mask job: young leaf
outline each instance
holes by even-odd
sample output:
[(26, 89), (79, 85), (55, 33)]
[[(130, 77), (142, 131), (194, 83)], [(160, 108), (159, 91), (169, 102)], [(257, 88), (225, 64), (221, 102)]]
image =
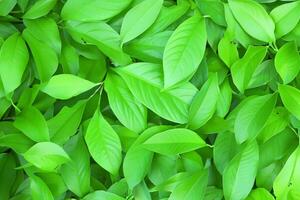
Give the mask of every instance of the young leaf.
[(275, 94), (269, 94), (267, 95), (255, 97), (247, 102), (241, 109), (238, 113), (235, 122), (234, 127), (235, 137), (238, 143), (240, 144), (248, 140), (251, 140), (255, 138), (262, 129), (263, 128), (272, 112), (277, 100), (277, 95)]
[(86, 105), (86, 101), (80, 101), (73, 106), (71, 107), (66, 107), (68, 106), (63, 107), (57, 115), (47, 121), (48, 126), (51, 139), (51, 141), (56, 143), (59, 144), (63, 144), (68, 141), (68, 140), (71, 136), (75, 134), (80, 124), (83, 113)]
[(49, 134), (49, 130), (46, 121), (44, 117), (38, 109), (32, 106), (25, 108), (19, 115), (18, 114), (14, 123), (14, 126), (21, 131), (28, 137), (34, 141), (38, 142), (49, 141), (50, 139)]
[(225, 34), (223, 38), (220, 41), (218, 45), (218, 54), (219, 56), (225, 64), (229, 67), (231, 67), (235, 61), (237, 61), (239, 58), (239, 54), (237, 49), (237, 45), (233, 43), (228, 35), (229, 34)]
[(98, 164), (113, 175), (117, 175), (122, 160), (121, 149), (121, 145), (119, 137), (110, 125), (104, 118), (98, 108), (90, 121), (89, 125), (86, 132), (85, 138), (89, 151), (91, 155)]
[(57, 99), (61, 99), (63, 100), (71, 98), (91, 89), (92, 88), (96, 86), (97, 86), (97, 84), (81, 78), (77, 76), (69, 74), (60, 74), (52, 77), (45, 85), (41, 90), (45, 93)]
[(30, 177), (30, 186), (31, 196), (33, 200), (41, 200), (39, 199), (48, 200), (54, 200), (54, 198), (49, 188), (45, 182), (40, 178), (38, 176), (32, 175)]
[(276, 70), (280, 76), (283, 81), (284, 84), (287, 84), (294, 80), (298, 74), (300, 70), (300, 56), (298, 52), (298, 48), (294, 42), (288, 42), (281, 47), (277, 53), (275, 57), (275, 66)]
[(99, 0), (95, 1), (93, 0), (67, 0), (63, 7), (61, 14), (61, 17), (65, 20), (89, 21), (94, 21), (105, 20), (110, 18), (116, 15), (126, 8), (131, 2), (132, 0)]
[(274, 192), (277, 199), (289, 199), (287, 198), (294, 199), (298, 199), (300, 196), (298, 188), (300, 187), (300, 170), (299, 172), (300, 166), (300, 148), (298, 147), (290, 156), (280, 172), (276, 178), (273, 185)]
[(54, 143), (48, 142), (40, 142), (31, 147), (30, 149), (23, 154), (25, 159), (30, 163), (39, 168), (42, 170), (49, 171), (53, 171), (60, 165), (70, 161), (70, 159), (67, 153), (61, 147)]
[(15, 33), (5, 40), (1, 47), (0, 54), (0, 75), (4, 90), (6, 94), (7, 94), (15, 90), (21, 83), (23, 74), (27, 65), (29, 58), (28, 50), (24, 41), (20, 35), (19, 33)]
[(189, 119), (188, 124), (191, 129), (197, 129), (204, 125), (213, 115), (215, 111), (218, 98), (220, 93), (218, 83), (218, 78), (217, 74), (213, 74), (204, 84), (198, 93), (197, 93), (192, 102), (189, 111)]
[(167, 130), (156, 134), (148, 139), (143, 143), (143, 147), (151, 151), (162, 154), (167, 155), (175, 155), (184, 153), (198, 149), (207, 146), (200, 136), (199, 136), (194, 132), (190, 130), (182, 128), (174, 128), (176, 129)]
[(203, 18), (197, 15), (196, 15), (186, 20), (176, 28), (166, 45), (163, 57), (164, 83), (164, 88), (169, 88), (179, 84), (191, 78), (196, 71), (203, 57), (205, 51), (206, 43), (206, 35), (205, 22)]
[(128, 86), (130, 90), (137, 100), (144, 104), (148, 108), (160, 116), (168, 120), (179, 123), (186, 123), (188, 120), (188, 108), (197, 90), (192, 84), (188, 83), (183, 84), (176, 88), (169, 90), (163, 90), (163, 81), (162, 66), (158, 64), (148, 63), (137, 63), (116, 69), (116, 72), (120, 74)]
[(239, 60), (234, 63), (231, 68), (232, 78), (234, 83), (241, 93), (243, 93), (245, 89), (247, 89), (248, 86), (250, 82), (251, 78), (254, 73), (256, 69), (263, 60), (266, 55), (267, 51), (267, 48), (263, 46), (249, 46), (244, 56)]
[(257, 143), (254, 141), (244, 145), (246, 145), (241, 152), (240, 152), (230, 161), (229, 165), (225, 168), (223, 176), (223, 183), (224, 195), (225, 199), (245, 199), (250, 192), (253, 186), (255, 179), (257, 171), (259, 158), (259, 151)]
[(139, 102), (135, 98), (130, 91), (126, 84), (121, 77), (114, 73), (109, 72), (106, 77), (104, 85), (109, 99), (110, 106), (114, 113), (123, 125), (132, 130), (138, 133), (144, 130), (147, 126), (147, 109)]
[(278, 89), (280, 96), (285, 108), (291, 113), (299, 120), (300, 120), (300, 92), (297, 88), (287, 85), (279, 85)]
[(23, 18), (26, 19), (35, 19), (46, 15), (53, 9), (56, 4), (57, 0), (39, 0), (35, 2), (32, 7), (30, 7), (28, 11), (24, 14)]
[[(266, 42), (271, 42), (275, 41), (275, 37), (274, 33), (275, 27), (274, 23), (272, 19), (268, 14), (264, 8), (264, 7), (255, 1), (251, 0), (229, 0), (228, 2), (231, 10), (234, 16), (239, 23), (246, 32), (253, 37), (259, 40)], [(252, 28), (255, 27), (257, 28)]]
[(289, 3), (283, 4), (274, 8), (271, 12), (270, 15), (273, 19), (275, 24), (275, 32), (276, 38), (280, 38), (285, 35), (292, 31), (296, 26), (300, 19), (300, 14), (299, 16), (300, 8), (300, 2), (297, 1)]
[(159, 13), (162, 6), (163, 0), (145, 0), (135, 6), (126, 13), (123, 19), (122, 26), (120, 32), (121, 37), (122, 39), (122, 43), (125, 43), (135, 38), (140, 35), (145, 31), (153, 24), (157, 17)]
[(90, 158), (88, 150), (84, 141), (81, 134), (77, 134), (77, 135), (73, 137), (68, 141), (64, 147), (69, 155), (71, 159), (71, 161), (61, 166), (60, 173), (61, 175), (68, 188), (77, 195), (77, 196), (82, 197), (89, 192), (90, 188)]

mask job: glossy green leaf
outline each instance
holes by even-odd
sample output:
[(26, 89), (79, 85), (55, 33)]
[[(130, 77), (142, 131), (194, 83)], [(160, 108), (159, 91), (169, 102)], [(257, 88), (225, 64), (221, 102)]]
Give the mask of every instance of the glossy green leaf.
[(159, 13), (162, 6), (163, 0), (145, 0), (140, 3), (128, 11), (124, 17), (121, 28), (120, 33), (122, 39), (122, 43), (126, 43), (140, 35), (152, 25), (156, 19)]
[(20, 37), (19, 33), (16, 33), (12, 35), (6, 40), (5, 41), (1, 47), (0, 54), (0, 75), (3, 86), (5, 93), (9, 93), (13, 91), (20, 85), (22, 81), (22, 77), (28, 62), (29, 58), (29, 56), (27, 48), (25, 43), (21, 36)]
[(276, 70), (280, 76), (283, 81), (284, 84), (287, 84), (291, 82), (298, 74), (300, 70), (300, 57), (296, 44), (293, 42), (289, 42), (280, 48), (276, 55), (274, 60), (275, 62), (275, 66)]
[(259, 40), (266, 42), (272, 42), (275, 40), (274, 29), (275, 31), (275, 26), (273, 21), (266, 11), (263, 6), (252, 0), (229, 0), (229, 6), (234, 16), (239, 23), (246, 32), (253, 37)]
[(62, 100), (71, 98), (91, 89), (96, 86), (98, 85), (87, 80), (80, 78), (80, 77), (69, 74), (59, 74), (61, 75), (56, 75), (51, 78), (45, 85), (42, 89), (43, 92), (53, 97), (58, 99), (62, 99)]
[(296, 88), (288, 85), (279, 85), (278, 90), (282, 101), (286, 109), (291, 113), (298, 119), (300, 119), (300, 112), (298, 108), (299, 108), (300, 91)]
[(28, 162), (41, 169), (47, 171), (53, 171), (62, 164), (63, 164), (70, 161), (70, 159), (68, 155), (64, 150), (63, 148), (54, 143), (50, 142), (39, 142), (33, 146), (27, 151), (24, 153), (24, 157)]
[(44, 181), (40, 178), (36, 176), (32, 175), (30, 178), (30, 188), (32, 199), (35, 200), (43, 199), (48, 200), (54, 200), (54, 198), (49, 188)]
[(271, 95), (267, 95), (255, 97), (246, 103), (241, 109), (238, 113), (235, 121), (234, 128), (235, 135), (237, 142), (241, 144), (241, 143), (254, 139), (262, 129), (263, 128), (272, 112), (277, 100), (277, 96), (278, 95), (275, 94)]
[(24, 15), (23, 18), (28, 19), (35, 19), (46, 15), (53, 9), (57, 2), (57, 0), (39, 0), (35, 2), (32, 7), (30, 7)]
[(206, 44), (206, 32), (204, 19), (197, 15), (195, 15), (185, 21), (177, 27), (168, 41), (166, 45), (163, 57), (164, 84), (164, 88), (168, 88), (172, 87), (177, 84), (181, 83), (191, 78), (196, 71), (204, 55), (205, 48)]
[(34, 141), (38, 142), (49, 141), (50, 137), (49, 134), (49, 130), (46, 121), (44, 117), (39, 110), (32, 106), (31, 107), (25, 108), (16, 118), (15, 123), (14, 121), (14, 126), (21, 131), (28, 137)]
[(244, 145), (245, 146), (230, 162), (224, 171), (223, 179), (223, 183), (224, 195), (225, 199), (245, 199), (250, 192), (253, 186), (255, 179), (257, 171), (259, 158), (259, 152), (257, 143), (255, 141)]
[(108, 95), (110, 106), (113, 111), (122, 124), (128, 128), (138, 133), (144, 130), (147, 126), (147, 111), (145, 107), (139, 102), (135, 98), (130, 91), (126, 84), (121, 77), (114, 73), (108, 73), (105, 82), (105, 89)]
[(204, 125), (213, 115), (216, 109), (216, 107), (220, 91), (219, 90), (218, 82), (218, 78), (217, 74), (213, 74), (204, 84), (200, 90), (196, 95), (193, 100), (190, 107), (189, 114), (189, 119), (188, 124), (191, 129), (197, 129)]
[(158, 133), (148, 139), (143, 143), (143, 147), (151, 151), (166, 155), (174, 155), (184, 153), (198, 149), (207, 146), (204, 140), (194, 132), (187, 129), (180, 128), (176, 128)]
[(97, 108), (94, 115), (90, 121), (85, 137), (85, 140), (87, 144), (90, 154), (99, 165), (112, 174), (117, 175), (121, 162), (122, 157), (121, 152), (121, 145), (119, 137), (110, 125), (104, 118)]

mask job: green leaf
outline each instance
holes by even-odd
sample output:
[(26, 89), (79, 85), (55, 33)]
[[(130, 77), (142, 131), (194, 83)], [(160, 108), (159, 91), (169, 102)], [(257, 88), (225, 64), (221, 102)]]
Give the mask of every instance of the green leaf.
[(55, 116), (47, 121), (47, 126), (48, 124), (51, 140), (51, 141), (56, 143), (59, 144), (63, 144), (68, 141), (69, 138), (76, 133), (81, 121), (84, 110), (86, 105), (86, 101), (80, 101), (73, 106), (71, 107), (66, 106), (61, 109), (59, 113)]
[(230, 161), (229, 165), (225, 168), (223, 176), (223, 183), (224, 195), (225, 199), (233, 199), (231, 200), (245, 199), (250, 192), (253, 186), (255, 179), (257, 171), (259, 158), (259, 151), (257, 143), (255, 141), (250, 143), (246, 144), (242, 151), (241, 151)]
[(30, 30), (31, 29), (26, 28), (23, 32), (22, 36), (23, 36), (27, 43), (30, 49), (35, 62), (35, 66), (37, 71), (37, 77), (43, 82), (45, 82), (49, 80), (53, 75), (56, 71), (58, 67), (58, 58), (55, 51), (52, 47), (49, 46), (44, 44), (44, 41), (39, 40), (34, 36)]
[(169, 88), (190, 79), (196, 71), (204, 55), (206, 43), (206, 35), (205, 22), (203, 18), (197, 15), (196, 15), (186, 20), (176, 28), (166, 45), (163, 57), (164, 83), (164, 88)]
[(67, 99), (71, 98), (91, 89), (96, 86), (99, 85), (86, 80), (81, 78), (77, 76), (69, 74), (60, 74), (54, 76), (45, 84), (41, 90), (45, 93), (55, 98), (64, 100)]
[(42, 170), (49, 171), (53, 171), (62, 164), (63, 164), (70, 161), (70, 159), (67, 153), (61, 147), (54, 143), (48, 142), (40, 142), (31, 147), (28, 151), (23, 154), (25, 159), (30, 163), (39, 168)]
[(32, 175), (30, 177), (30, 186), (31, 196), (33, 200), (41, 200), (39, 199), (48, 200), (54, 200), (54, 198), (49, 188), (45, 182), (40, 178), (38, 176)]
[(109, 72), (106, 77), (104, 86), (107, 93), (110, 106), (114, 113), (122, 124), (128, 128), (138, 133), (144, 130), (147, 126), (147, 109), (139, 102), (135, 98), (130, 91), (126, 84), (121, 77), (114, 73)]
[(225, 18), (223, 2), (222, 2), (219, 0), (196, 0), (196, 3), (199, 9), (204, 15), (208, 15), (214, 22), (215, 23), (219, 25), (224, 26), (226, 25)]
[(290, 42), (285, 44), (280, 48), (275, 57), (275, 66), (276, 70), (280, 76), (283, 81), (284, 84), (287, 84), (294, 80), (295, 78), (298, 74), (300, 70), (300, 58), (296, 44), (294, 42)]
[(245, 199), (248, 200), (263, 200), (261, 199), (268, 200), (275, 200), (271, 193), (265, 189), (263, 188), (258, 188), (256, 189), (251, 191), (250, 195)]
[(278, 90), (282, 101), (285, 108), (299, 120), (300, 120), (300, 108), (299, 110), (300, 104), (300, 92), (297, 88), (287, 85), (279, 85)]
[(243, 93), (245, 89), (247, 89), (251, 80), (252, 76), (259, 65), (263, 60), (266, 55), (267, 51), (267, 47), (261, 46), (249, 46), (244, 56), (233, 64), (231, 68), (232, 78), (234, 83), (241, 93)]
[(277, 100), (277, 95), (275, 94), (267, 94), (269, 95), (259, 96), (255, 97), (247, 102), (241, 109), (238, 113), (235, 122), (234, 127), (235, 137), (238, 143), (240, 144), (246, 141), (250, 140), (255, 139), (266, 123), (273, 110)]
[(17, 0), (2, 0), (4, 1), (0, 1), (0, 16), (5, 16), (9, 14), (16, 4), (17, 2)]
[(3, 199), (9, 199), (10, 195), (10, 191), (13, 189), (14, 183), (16, 180), (16, 169), (15, 171), (16, 165), (16, 161), (14, 155), (10, 153), (1, 153), (0, 156), (0, 177), (1, 175), (0, 184), (1, 184), (0, 191), (0, 198)]
[(207, 146), (200, 136), (199, 136), (194, 132), (190, 130), (182, 128), (174, 128), (176, 129), (167, 130), (156, 134), (148, 139), (143, 143), (143, 147), (151, 151), (162, 154), (167, 155), (173, 155), (185, 153), (191, 151)]
[(7, 134), (2, 136), (0, 136), (0, 146), (7, 147), (12, 149), (19, 154), (24, 153), (32, 146), (34, 145), (34, 141), (30, 140), (29, 138), (25, 136), (21, 133), (15, 133), (11, 134)]
[(276, 38), (280, 38), (285, 35), (292, 31), (296, 26), (300, 19), (300, 17), (298, 13), (300, 12), (300, 2), (295, 2), (287, 3), (280, 5), (276, 7), (271, 11), (270, 16), (272, 17), (275, 24), (275, 32)]
[(168, 120), (179, 123), (186, 123), (188, 120), (188, 108), (197, 90), (192, 84), (188, 83), (183, 84), (176, 88), (168, 90), (163, 90), (163, 76), (162, 67), (160, 64), (146, 63), (136, 63), (127, 66), (116, 69), (116, 72), (120, 74), (128, 86), (130, 90), (135, 97), (139, 101), (143, 104), (148, 108), (160, 116)]
[(68, 141), (64, 147), (69, 155), (71, 159), (71, 161), (61, 166), (60, 173), (68, 188), (79, 197), (82, 197), (90, 191), (90, 158), (88, 150), (81, 134), (77, 134), (77, 135), (73, 137)]
[(268, 14), (262, 5), (252, 0), (229, 0), (228, 2), (231, 10), (234, 16), (239, 23), (246, 32), (253, 37), (259, 40), (266, 42), (271, 42), (275, 41), (275, 37), (274, 33), (275, 27), (274, 23), (272, 19)]
[(108, 1), (104, 0), (96, 0), (98, 1), (90, 0), (67, 0), (63, 7), (61, 14), (61, 17), (65, 20), (91, 21), (95, 21), (104, 20), (112, 17), (116, 15), (126, 8), (131, 2), (133, 0), (112, 0)]
[(121, 48), (121, 37), (114, 29), (104, 22), (87, 22), (83, 23), (75, 22), (71, 22), (67, 24), (67, 29), (72, 36), (75, 40), (81, 43), (88, 43), (96, 45), (102, 52), (112, 60), (114, 64), (119, 65), (125, 65), (131, 63), (131, 58), (126, 54), (125, 54)]
[(188, 124), (191, 129), (197, 129), (204, 125), (213, 115), (216, 109), (217, 102), (219, 95), (220, 92), (218, 84), (218, 78), (217, 74), (212, 74), (209, 78), (198, 92), (194, 98), (191, 104), (189, 112), (189, 119)]
[(119, 196), (109, 192), (99, 190), (97, 191), (96, 191), (85, 196), (82, 200), (125, 200), (125, 199)]
[(204, 170), (201, 172), (191, 174), (191, 178), (185, 179), (176, 186), (174, 190), (171, 194), (169, 198), (169, 200), (180, 200), (184, 199), (195, 200), (200, 200), (205, 199), (204, 197), (206, 189), (208, 182), (208, 171)]
[(220, 41), (218, 45), (218, 54), (222, 61), (229, 67), (231, 67), (239, 58), (239, 53), (237, 49), (237, 45), (233, 43), (228, 35), (229, 34), (225, 34), (223, 38)]
[(225, 79), (223, 83), (220, 86), (220, 92), (216, 107), (216, 115), (220, 117), (225, 117), (226, 115), (229, 111), (231, 106), (232, 100), (232, 90), (228, 79)]
[[(165, 131), (170, 127), (166, 126), (155, 126), (145, 130), (136, 140), (132, 145), (126, 154), (124, 159), (123, 166), (123, 172), (126, 180), (130, 188), (132, 188), (140, 183), (147, 174), (150, 168), (153, 156), (152, 152), (145, 149), (144, 149), (142, 144), (148, 139), (159, 132)], [(140, 163), (137, 166), (136, 163)]]
[(276, 178), (273, 185), (274, 192), (277, 199), (298, 199), (300, 196), (298, 188), (300, 187), (300, 170), (299, 172), (300, 166), (300, 148), (298, 147), (290, 156), (282, 169)]
[(32, 7), (31, 6), (25, 14), (24, 14), (23, 18), (26, 19), (34, 19), (39, 18), (46, 15), (53, 9), (56, 4), (57, 0), (39, 0), (35, 2)]
[(120, 33), (122, 39), (122, 43), (126, 43), (140, 35), (148, 29), (154, 22), (159, 14), (160, 10), (162, 6), (163, 0), (145, 0), (140, 3), (129, 10), (124, 16)]
[(2, 44), (0, 52), (0, 75), (4, 90), (6, 94), (7, 94), (13, 91), (20, 85), (22, 81), (22, 77), (27, 65), (29, 58), (28, 50), (24, 41), (20, 35), (19, 33), (16, 33), (12, 35)]
[(28, 137), (34, 141), (38, 142), (49, 141), (50, 139), (49, 134), (49, 130), (46, 121), (44, 117), (38, 109), (32, 106), (25, 108), (19, 115), (18, 114), (14, 123), (14, 126), (21, 131)]
[(99, 165), (109, 172), (114, 175), (118, 174), (118, 171), (121, 164), (122, 159), (121, 150), (121, 145), (119, 137), (110, 125), (104, 118), (98, 109), (97, 109), (94, 115), (90, 121), (89, 125), (86, 132), (85, 138), (90, 154)]

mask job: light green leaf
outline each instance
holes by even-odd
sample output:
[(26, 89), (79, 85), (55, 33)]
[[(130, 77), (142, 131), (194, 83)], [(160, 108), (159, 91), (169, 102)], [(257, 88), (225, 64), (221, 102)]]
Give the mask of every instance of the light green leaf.
[(73, 137), (68, 141), (64, 147), (69, 155), (71, 159), (71, 161), (61, 166), (60, 173), (68, 188), (78, 196), (82, 197), (90, 191), (90, 156), (81, 134), (77, 134), (77, 135)]
[(63, 107), (57, 115), (47, 121), (47, 126), (48, 124), (51, 140), (51, 141), (56, 143), (59, 144), (63, 144), (68, 141), (68, 140), (71, 136), (75, 134), (80, 124), (83, 113), (86, 105), (86, 101), (80, 101), (71, 107), (67, 107), (67, 106)]
[(4, 0), (0, 1), (0, 16), (5, 16), (9, 14), (16, 4), (17, 2), (17, 0)]
[(182, 181), (176, 186), (174, 190), (171, 194), (169, 198), (169, 200), (181, 200), (185, 199), (192, 200), (202, 200), (206, 199), (204, 197), (206, 189), (208, 182), (208, 173), (207, 169), (197, 173), (191, 174), (191, 177)]
[(266, 55), (267, 51), (267, 47), (261, 46), (249, 46), (244, 56), (233, 64), (231, 68), (232, 78), (234, 83), (241, 93), (243, 93), (245, 89), (247, 89), (251, 80), (252, 76), (254, 73), (256, 69), (263, 60)]
[(238, 143), (240, 144), (248, 140), (250, 140), (255, 139), (266, 123), (268, 119), (272, 112), (277, 100), (277, 95), (275, 94), (267, 94), (269, 95), (259, 96), (255, 97), (247, 102), (241, 109), (238, 113), (235, 122), (234, 127), (235, 137)]
[(67, 29), (72, 36), (75, 40), (81, 43), (88, 43), (96, 45), (104, 54), (111, 58), (114, 64), (119, 65), (125, 65), (131, 63), (131, 58), (126, 54), (125, 54), (121, 48), (121, 37), (114, 29), (104, 22), (87, 22), (83, 23), (75, 22), (71, 22), (67, 24)]
[(276, 178), (273, 185), (274, 192), (277, 199), (299, 199), (300, 197), (299, 189), (300, 185), (300, 148), (298, 147), (290, 156), (282, 169)]
[(0, 146), (7, 147), (12, 149), (19, 154), (24, 153), (32, 146), (34, 145), (34, 141), (31, 140), (27, 137), (21, 133), (14, 133), (12, 134), (8, 134), (1, 136), (0, 137)]
[(77, 76), (69, 74), (61, 74), (53, 76), (46, 84), (45, 84), (41, 90), (45, 93), (55, 98), (64, 100), (78, 95), (84, 92), (89, 90), (98, 85), (87, 80), (81, 78)]
[(285, 108), (291, 113), (299, 120), (300, 120), (300, 92), (297, 88), (287, 85), (279, 85), (278, 90), (282, 101)]
[(62, 164), (63, 164), (70, 161), (70, 159), (68, 155), (63, 149), (63, 148), (54, 143), (48, 142), (40, 142), (31, 147), (28, 151), (23, 154), (25, 159), (30, 163), (39, 168), (42, 170), (49, 171), (53, 171)]
[(296, 44), (293, 42), (288, 42), (281, 47), (277, 53), (275, 57), (275, 66), (276, 70), (280, 76), (283, 81), (284, 84), (287, 84), (294, 80), (298, 74), (300, 70), (300, 58)]
[(271, 11), (270, 15), (273, 19), (275, 24), (275, 32), (276, 38), (280, 38), (285, 35), (292, 31), (296, 26), (300, 19), (300, 14), (299, 16), (300, 8), (300, 2), (296, 1), (295, 2), (287, 3), (282, 4), (276, 7)]
[(47, 82), (56, 71), (58, 67), (58, 58), (55, 51), (51, 46), (45, 45), (43, 41), (39, 40), (31, 33), (30, 29), (26, 28), (23, 32), (22, 36), (23, 36), (27, 43), (30, 49), (35, 62), (35, 66), (37, 70), (38, 75), (36, 76), (43, 82)]
[(189, 111), (189, 119), (188, 124), (191, 129), (197, 129), (204, 125), (213, 115), (216, 109), (217, 102), (219, 95), (220, 92), (218, 84), (218, 78), (217, 74), (212, 74), (209, 78), (204, 84), (198, 93), (197, 93), (192, 102)]
[(190, 79), (196, 71), (204, 55), (206, 44), (207, 34), (206, 36), (205, 22), (203, 18), (197, 15), (196, 15), (186, 20), (176, 28), (166, 45), (163, 57), (164, 83), (164, 88), (169, 88), (181, 83)]
[(130, 91), (126, 84), (121, 77), (114, 73), (109, 72), (106, 77), (104, 86), (107, 93), (110, 106), (116, 116), (123, 125), (132, 130), (138, 133), (144, 130), (147, 126), (147, 109), (139, 102), (135, 98)]
[(167, 130), (156, 134), (148, 139), (143, 143), (143, 147), (151, 151), (162, 154), (167, 155), (173, 155), (185, 153), (191, 151), (207, 146), (204, 140), (194, 132), (190, 130), (182, 128), (174, 128), (176, 129)]
[(162, 6), (163, 0), (145, 0), (140, 3), (129, 10), (124, 16), (120, 33), (122, 39), (122, 43), (126, 43), (140, 35), (144, 32), (153, 24), (157, 17), (159, 13)]
[(258, 188), (256, 189), (251, 191), (250, 195), (245, 199), (248, 200), (263, 200), (261, 199), (266, 200), (275, 200), (271, 193), (267, 190), (264, 188)]
[(31, 6), (25, 14), (24, 14), (23, 18), (26, 19), (35, 19), (46, 15), (53, 9), (56, 4), (57, 0), (39, 0), (35, 2), (32, 7)]
[(202, 13), (205, 15), (209, 16), (213, 21), (215, 23), (219, 25), (224, 26), (226, 25), (225, 18), (223, 2), (219, 0), (195, 0), (196, 4), (201, 12)]
[(225, 168), (223, 176), (223, 183), (224, 195), (225, 199), (236, 200), (245, 199), (250, 192), (253, 186), (255, 179), (257, 171), (259, 158), (259, 151), (257, 143), (255, 141), (250, 143), (246, 144), (242, 151), (241, 151), (230, 161), (229, 165)]
[(220, 92), (216, 107), (216, 115), (220, 117), (225, 117), (226, 115), (229, 111), (231, 106), (232, 100), (232, 90), (228, 79), (225, 79), (223, 83), (220, 86)]
[(188, 83), (183, 84), (176, 88), (169, 90), (163, 90), (163, 76), (162, 67), (160, 64), (146, 63), (136, 63), (127, 66), (116, 69), (116, 72), (120, 74), (125, 81), (133, 95), (143, 104), (148, 108), (160, 116), (168, 120), (179, 123), (186, 123), (188, 120), (188, 108), (197, 90), (192, 84)]
[(38, 142), (49, 141), (50, 137), (49, 136), (49, 130), (45, 119), (41, 112), (36, 108), (32, 106), (30, 106), (22, 110), (22, 111), (19, 115), (18, 114), (14, 123), (14, 126), (21, 131), (28, 137), (34, 141)]
[(85, 137), (85, 141), (86, 141), (89, 151), (91, 155), (98, 164), (113, 175), (117, 175), (122, 160), (121, 149), (121, 145), (119, 137), (110, 125), (104, 118), (98, 108), (90, 121)]
[(237, 49), (237, 45), (232, 42), (234, 41), (231, 41), (229, 36), (227, 35), (229, 34), (225, 34), (223, 38), (220, 41), (218, 45), (218, 54), (222, 61), (229, 67), (231, 67), (239, 58), (239, 53)]
[(266, 42), (271, 42), (275, 41), (275, 37), (274, 33), (275, 27), (274, 23), (272, 19), (268, 14), (262, 5), (252, 0), (229, 0), (228, 2), (231, 10), (234, 16), (239, 23), (246, 32), (253, 37), (259, 40)]
[[(155, 126), (145, 130), (136, 140), (132, 145), (126, 154), (124, 159), (123, 166), (123, 172), (126, 180), (130, 188), (132, 188), (140, 183), (144, 178), (146, 176), (151, 165), (153, 154), (152, 152), (145, 149), (143, 147), (142, 143), (143, 143), (148, 139), (159, 132), (165, 131), (170, 127), (166, 126)], [(136, 163), (140, 163), (137, 166)]]
[(23, 74), (26, 68), (29, 58), (28, 50), (24, 41), (20, 35), (19, 33), (16, 33), (12, 35), (6, 40), (5, 41), (1, 47), (0, 54), (0, 75), (5, 93), (7, 94), (15, 90), (21, 83)]
[(65, 20), (91, 21), (95, 21), (104, 20), (112, 17), (116, 15), (126, 8), (131, 2), (133, 0), (96, 0), (98, 1), (92, 0), (67, 0), (63, 8), (61, 13), (61, 17)]
[(49, 188), (45, 182), (40, 178), (38, 176), (32, 175), (30, 177), (30, 186), (31, 196), (33, 200), (41, 200), (39, 199), (48, 200), (54, 200), (54, 198)]

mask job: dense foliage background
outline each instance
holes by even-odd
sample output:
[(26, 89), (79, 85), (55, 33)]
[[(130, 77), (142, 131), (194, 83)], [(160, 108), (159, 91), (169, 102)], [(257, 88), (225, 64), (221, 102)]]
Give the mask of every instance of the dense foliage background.
[(300, 1), (291, 0), (99, 0), (0, 0), (0, 200), (61, 200), (70, 199), (97, 200), (223, 200), (300, 200), (300, 150), (299, 145), (300, 111), (300, 60), (298, 48), (300, 44)]

